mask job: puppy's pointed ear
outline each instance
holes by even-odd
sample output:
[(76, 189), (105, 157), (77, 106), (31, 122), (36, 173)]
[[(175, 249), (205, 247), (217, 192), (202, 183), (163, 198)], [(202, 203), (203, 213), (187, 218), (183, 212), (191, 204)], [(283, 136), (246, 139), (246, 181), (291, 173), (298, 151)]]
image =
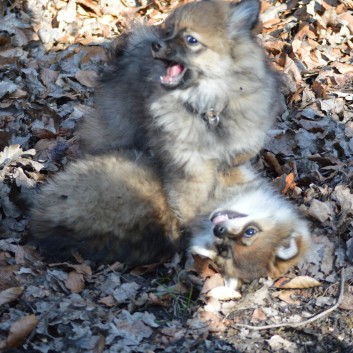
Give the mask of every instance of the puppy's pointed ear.
[(259, 0), (243, 0), (240, 2), (231, 4), (229, 27), (230, 36), (233, 37), (242, 33), (245, 33), (250, 31), (257, 25), (261, 6)]
[(290, 243), (288, 247), (286, 247), (282, 246), (277, 249), (276, 254), (277, 257), (282, 260), (288, 260), (292, 258), (297, 255), (299, 251), (297, 243), (296, 236), (294, 236), (292, 235), (290, 239)]
[(289, 234), (289, 246), (287, 245), (288, 243), (277, 248), (276, 253), (277, 258), (281, 260), (287, 261), (297, 256), (301, 256), (310, 248), (311, 242), (311, 236), (309, 224), (305, 220), (298, 218), (295, 222), (295, 230)]

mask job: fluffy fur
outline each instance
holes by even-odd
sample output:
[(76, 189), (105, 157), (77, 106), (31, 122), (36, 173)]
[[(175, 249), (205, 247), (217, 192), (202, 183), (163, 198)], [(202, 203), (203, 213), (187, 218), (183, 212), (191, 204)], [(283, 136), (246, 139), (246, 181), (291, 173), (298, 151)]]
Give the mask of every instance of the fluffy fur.
[[(154, 170), (154, 161), (137, 153), (128, 153), (115, 152), (99, 156), (91, 156), (69, 165), (67, 170), (57, 175), (41, 188), (31, 213), (31, 241), (41, 247), (52, 260), (67, 260), (76, 252), (85, 258), (98, 264), (119, 261), (131, 266), (158, 262), (172, 255), (176, 250), (186, 249), (189, 245), (189, 234), (185, 234), (180, 226), (177, 218), (169, 206), (158, 176)], [(291, 204), (276, 194), (266, 182), (261, 180), (253, 171), (250, 166), (243, 165), (234, 169), (227, 177), (231, 184), (225, 199), (224, 191), (214, 194), (226, 201), (220, 201), (215, 197), (212, 204), (204, 208), (214, 207), (210, 217), (199, 216), (192, 222), (191, 231), (190, 252), (211, 258), (217, 264), (224, 275), (229, 286), (237, 286), (239, 281), (247, 281), (269, 275), (275, 276), (284, 272), (301, 259), (309, 243), (309, 231), (307, 223), (299, 217)]]
[(244, 0), (239, 3), (220, 1), (205, 1), (190, 3), (175, 10), (160, 28), (142, 27), (123, 38), (100, 81), (96, 93), (97, 114), (84, 121), (78, 133), (86, 149), (92, 154), (118, 148), (137, 148), (151, 151), (158, 163), (164, 188), (171, 206), (184, 224), (190, 223), (204, 205), (211, 200), (220, 174), (254, 156), (262, 146), (265, 136), (277, 113), (277, 88), (274, 76), (267, 64), (264, 53), (251, 33), (258, 20), (260, 5), (259, 0)]
[(161, 62), (154, 60), (151, 54), (151, 44), (160, 38), (159, 28), (155, 27), (137, 27), (133, 32), (124, 34), (117, 39), (108, 53), (109, 61), (108, 66), (102, 69), (95, 91), (95, 114), (86, 116), (79, 127), (78, 132), (80, 140), (85, 151), (90, 154), (98, 154), (122, 148), (142, 150), (146, 148), (146, 132), (145, 125), (147, 118), (145, 101), (159, 86), (159, 77), (164, 73), (164, 66)]
[(292, 266), (296, 264), (302, 259), (310, 244), (310, 233), (308, 222), (302, 219), (290, 203), (275, 193), (266, 181), (256, 177), (248, 183), (241, 185), (235, 185), (229, 189), (228, 199), (223, 202), (209, 217), (200, 217), (194, 226), (193, 231), (194, 235), (191, 240), (190, 253), (200, 255), (211, 259), (219, 268), (224, 275), (227, 287), (238, 288), (242, 282), (247, 282), (262, 277), (269, 276), (276, 277), (284, 273)]
[(177, 221), (168, 206), (166, 198), (156, 175), (149, 165), (151, 161), (137, 153), (122, 154), (117, 152), (97, 157), (90, 157), (71, 164), (66, 171), (58, 174), (41, 188), (32, 208), (30, 229), (32, 242), (40, 246), (52, 260), (56, 259), (65, 260), (69, 259), (73, 253), (78, 252), (85, 258), (97, 263), (105, 263), (119, 261), (131, 266), (158, 262), (171, 256), (178, 247), (180, 233)]

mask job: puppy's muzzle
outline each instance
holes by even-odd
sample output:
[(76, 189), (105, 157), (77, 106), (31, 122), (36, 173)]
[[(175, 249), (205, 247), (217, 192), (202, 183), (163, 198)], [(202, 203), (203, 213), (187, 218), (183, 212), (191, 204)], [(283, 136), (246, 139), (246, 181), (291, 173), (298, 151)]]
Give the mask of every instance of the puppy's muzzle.
[(214, 226), (213, 231), (214, 235), (219, 238), (223, 238), (227, 233), (228, 232), (227, 228), (225, 224), (219, 223)]
[(155, 57), (153, 58), (166, 59), (174, 54), (174, 52), (165, 42), (161, 40), (162, 41), (156, 41), (152, 42), (151, 47), (152, 51), (152, 55)]
[(228, 230), (227, 223), (228, 221), (233, 219), (242, 217), (246, 217), (247, 216), (243, 214), (238, 212), (226, 210), (224, 211), (219, 211), (211, 215), (210, 219), (213, 224), (214, 224), (213, 231), (214, 235), (219, 238), (223, 238), (224, 237), (228, 234)]

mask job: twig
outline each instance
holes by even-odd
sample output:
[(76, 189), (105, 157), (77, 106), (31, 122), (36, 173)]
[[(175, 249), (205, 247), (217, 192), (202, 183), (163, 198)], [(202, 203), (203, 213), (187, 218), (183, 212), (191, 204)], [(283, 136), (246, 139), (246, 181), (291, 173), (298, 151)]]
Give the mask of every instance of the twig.
[(286, 323), (270, 325), (260, 326), (254, 326), (243, 324), (236, 324), (233, 326), (245, 328), (252, 330), (257, 330), (257, 331), (270, 329), (287, 327), (294, 328), (306, 325), (311, 323), (319, 319), (333, 311), (338, 308), (338, 307), (341, 303), (343, 299), (344, 293), (345, 277), (344, 268), (342, 268), (341, 273), (340, 293), (337, 300), (336, 304), (334, 305), (330, 308), (314, 316), (307, 320), (298, 322), (296, 323)]

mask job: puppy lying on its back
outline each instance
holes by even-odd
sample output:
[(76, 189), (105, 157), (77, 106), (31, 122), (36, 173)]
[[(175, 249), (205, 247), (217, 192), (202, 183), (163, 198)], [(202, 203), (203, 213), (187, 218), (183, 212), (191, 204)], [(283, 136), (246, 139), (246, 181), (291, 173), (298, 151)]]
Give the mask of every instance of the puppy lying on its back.
[(152, 160), (139, 154), (114, 153), (87, 158), (69, 165), (66, 171), (59, 174), (42, 187), (32, 209), (30, 226), (31, 240), (45, 250), (52, 260), (68, 260), (74, 252), (78, 252), (86, 259), (99, 263), (106, 263), (120, 261), (132, 266), (158, 262), (173, 254), (177, 250), (185, 249), (190, 246), (191, 252), (209, 257), (218, 265), (230, 286), (235, 286), (237, 281), (247, 281), (267, 275), (277, 275), (285, 271), (301, 259), (309, 242), (309, 230), (306, 222), (300, 218), (292, 206), (272, 190), (266, 182), (259, 179), (248, 165), (236, 168), (231, 177), (233, 186), (229, 187), (226, 201), (206, 207), (214, 207), (211, 218), (199, 216), (195, 219), (192, 226), (191, 241), (179, 226), (178, 220), (168, 204)]
[(273, 122), (278, 110), (277, 101), (278, 94), (276, 81), (272, 72), (268, 67), (264, 53), (251, 33), (258, 20), (260, 5), (259, 0), (244, 0), (238, 3), (212, 0), (189, 3), (175, 10), (160, 28), (142, 27), (123, 38), (115, 56), (111, 60), (97, 87), (96, 96), (97, 114), (83, 122), (78, 133), (88, 152), (97, 153), (119, 148), (136, 148), (151, 151), (157, 162), (164, 188), (170, 204), (184, 225), (190, 222), (200, 211), (200, 207), (210, 199), (219, 174), (254, 156), (262, 146), (266, 133)]
[(208, 216), (198, 218), (193, 227), (193, 235), (190, 245), (190, 253), (203, 256), (209, 258), (217, 265), (224, 276), (227, 286), (237, 289), (242, 282), (249, 282), (257, 278), (269, 276), (276, 277), (286, 272), (292, 266), (299, 262), (310, 245), (310, 230), (307, 221), (301, 218), (290, 202), (277, 195), (266, 181), (254, 175), (253, 179), (246, 184), (234, 185), (229, 189), (228, 197)]

